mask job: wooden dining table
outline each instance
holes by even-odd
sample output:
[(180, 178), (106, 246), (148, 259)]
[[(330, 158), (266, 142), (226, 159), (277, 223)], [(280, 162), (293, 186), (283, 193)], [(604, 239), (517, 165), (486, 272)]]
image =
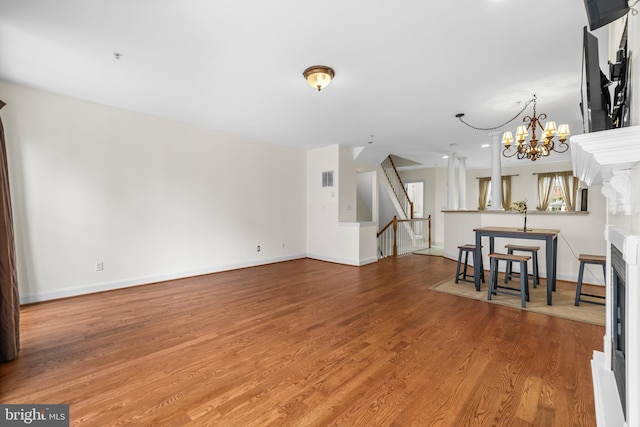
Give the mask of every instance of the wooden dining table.
[(474, 279), (476, 291), (480, 291), (480, 287), (482, 250), (482, 236), (489, 237), (489, 253), (494, 253), (496, 237), (516, 239), (523, 239), (544, 240), (546, 253), (546, 283), (547, 305), (552, 305), (552, 295), (555, 290), (556, 286), (557, 250), (557, 238), (560, 232), (558, 229), (525, 229), (514, 227), (501, 227), (487, 226), (474, 229), (475, 235), (475, 245), (477, 249), (474, 253)]

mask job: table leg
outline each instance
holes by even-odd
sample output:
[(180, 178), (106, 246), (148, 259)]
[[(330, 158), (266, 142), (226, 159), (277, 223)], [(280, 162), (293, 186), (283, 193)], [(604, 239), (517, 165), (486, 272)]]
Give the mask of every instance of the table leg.
[(474, 252), (474, 282), (476, 291), (480, 291), (481, 269), (482, 250), (481, 241), (481, 234), (478, 232), (476, 232), (475, 241), (475, 246), (476, 250)]
[(557, 277), (557, 256), (558, 250), (557, 248), (558, 240), (556, 236), (554, 239), (553, 237), (553, 291), (556, 291)]
[(552, 305), (552, 293), (554, 289), (555, 285), (554, 265), (555, 253), (553, 246), (553, 238), (548, 236), (545, 240), (546, 258), (546, 281), (547, 305)]

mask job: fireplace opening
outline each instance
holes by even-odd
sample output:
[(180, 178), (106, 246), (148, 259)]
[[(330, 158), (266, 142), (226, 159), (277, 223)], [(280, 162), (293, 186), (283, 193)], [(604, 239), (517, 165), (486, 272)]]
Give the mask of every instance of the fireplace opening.
[(612, 367), (617, 386), (624, 415), (626, 420), (627, 415), (626, 404), (626, 369), (625, 354), (626, 330), (625, 326), (626, 312), (626, 265), (622, 253), (612, 244), (611, 249), (612, 283), (613, 297), (612, 324), (613, 331)]

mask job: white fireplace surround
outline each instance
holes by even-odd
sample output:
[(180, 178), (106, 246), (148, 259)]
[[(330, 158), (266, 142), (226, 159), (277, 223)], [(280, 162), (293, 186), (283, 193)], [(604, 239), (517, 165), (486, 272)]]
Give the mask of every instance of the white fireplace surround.
[[(607, 241), (606, 322), (603, 351), (593, 351), (592, 368), (597, 423), (598, 427), (640, 427), (640, 332), (640, 208), (640, 196), (634, 194), (633, 188), (640, 186), (640, 125), (570, 137), (574, 175), (589, 185), (602, 185), (602, 191), (607, 200), (607, 218), (604, 233)], [(626, 377), (626, 421), (624, 415), (612, 368), (613, 332), (613, 298), (611, 256), (611, 246), (616, 247), (623, 254), (626, 278), (626, 339), (625, 343)]]

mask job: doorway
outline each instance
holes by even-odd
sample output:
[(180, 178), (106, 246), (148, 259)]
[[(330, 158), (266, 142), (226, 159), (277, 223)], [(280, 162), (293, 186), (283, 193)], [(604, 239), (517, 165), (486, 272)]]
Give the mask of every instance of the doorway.
[[(424, 181), (416, 181), (414, 182), (407, 182), (404, 184), (407, 194), (409, 198), (413, 203), (413, 218), (424, 218)], [(408, 205), (407, 207), (407, 213), (408, 211)]]

